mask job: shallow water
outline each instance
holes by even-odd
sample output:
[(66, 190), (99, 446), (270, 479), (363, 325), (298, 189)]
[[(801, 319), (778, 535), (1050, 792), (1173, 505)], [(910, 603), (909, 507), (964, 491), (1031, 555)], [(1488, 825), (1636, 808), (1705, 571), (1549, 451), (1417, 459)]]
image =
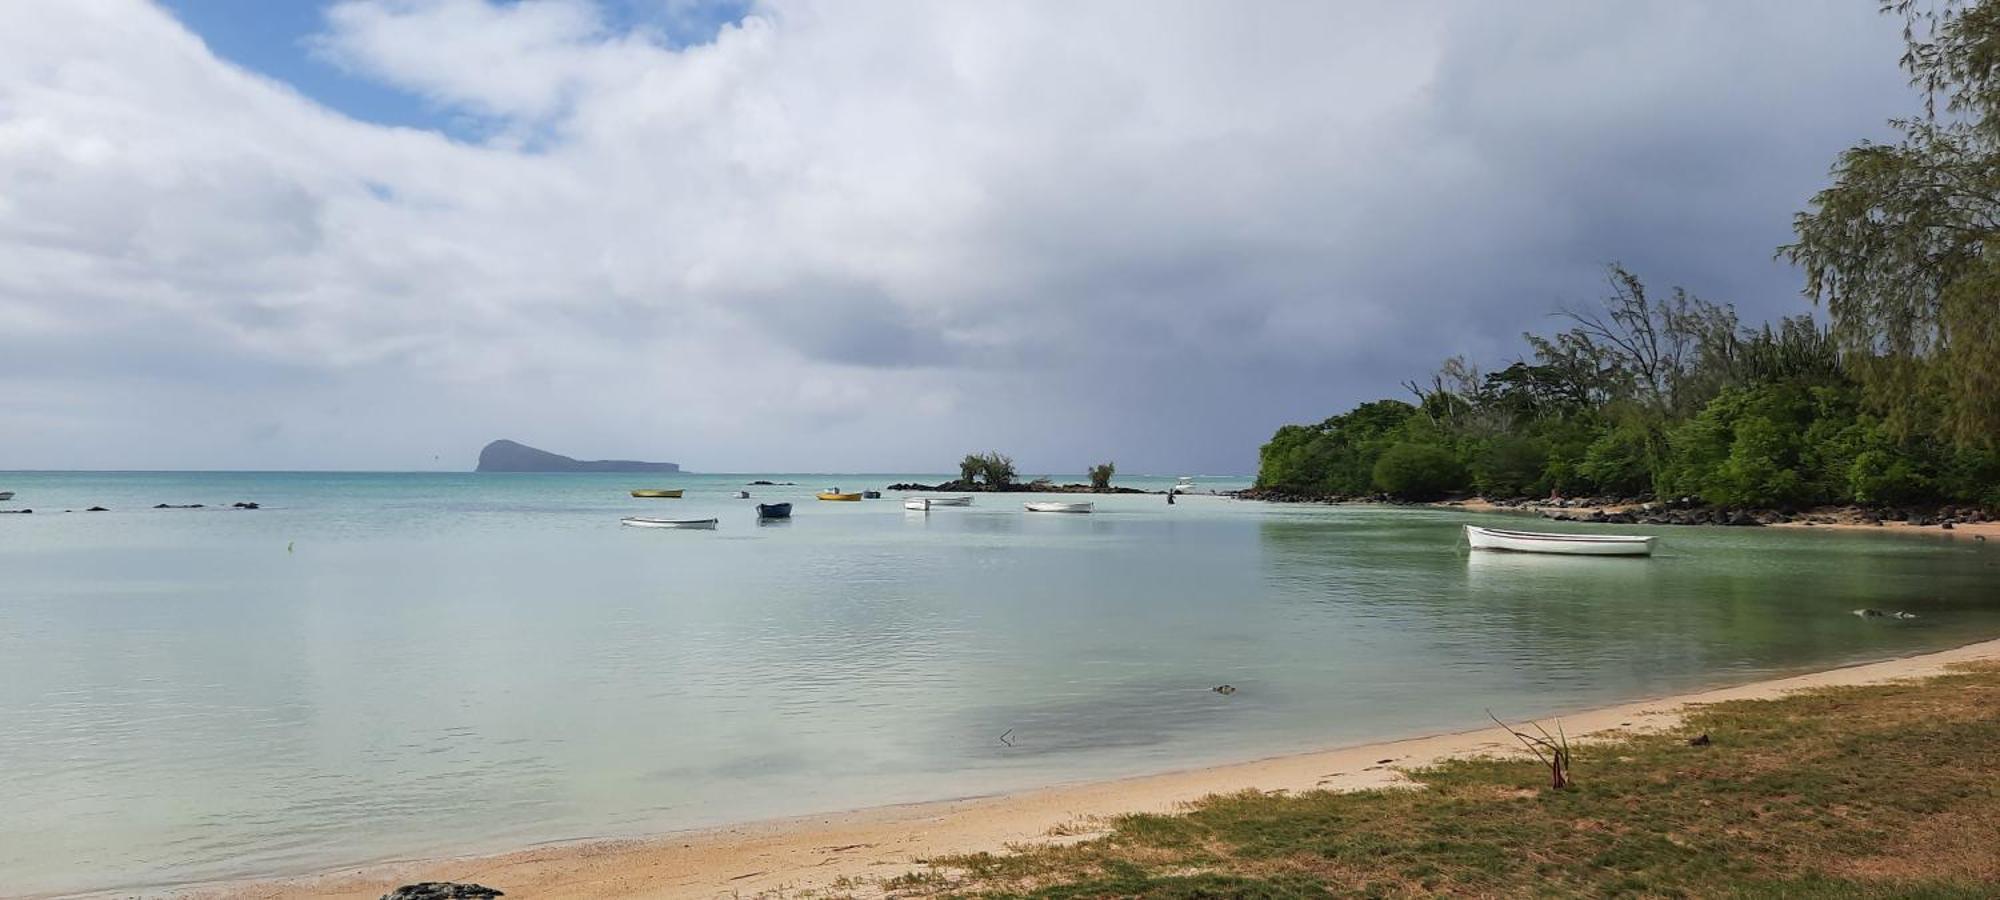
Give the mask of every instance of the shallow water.
[[(1931, 537), (1756, 529), (1616, 529), (1664, 536), (1652, 559), (1580, 559), (1467, 553), (1458, 523), (1518, 520), (1426, 509), (1272, 506), (1208, 497), (1100, 496), (1095, 516), (1025, 515), (1019, 495), (978, 498), (973, 508), (906, 513), (896, 501), (813, 502), (817, 487), (873, 488), (915, 476), (760, 476), (0, 473), (32, 516), (0, 516), (0, 894), (110, 888), (305, 871), (388, 857), (496, 850), (540, 840), (627, 834), (1145, 772), (1476, 723), (1486, 708), (1515, 717), (1970, 642), (2000, 634), (2000, 551)], [(714, 533), (619, 528), (621, 514), (720, 516)], [(792, 522), (758, 526), (750, 505), (781, 498), (798, 505)], [(265, 509), (151, 510), (156, 502), (226, 504), (243, 499)], [(687, 486), (682, 501), (629, 499), (640, 486)], [(1862, 605), (1916, 612), (1915, 621), (1856, 618)], [(736, 500), (745, 480), (799, 481)], [(1119, 479), (1161, 489), (1172, 479)]]

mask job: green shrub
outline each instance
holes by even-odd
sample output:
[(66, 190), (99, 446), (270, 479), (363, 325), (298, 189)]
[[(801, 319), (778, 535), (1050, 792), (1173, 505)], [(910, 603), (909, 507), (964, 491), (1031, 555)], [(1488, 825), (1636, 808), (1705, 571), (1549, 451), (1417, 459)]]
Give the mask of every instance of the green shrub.
[(988, 486), (999, 487), (1013, 483), (1017, 477), (1014, 461), (1008, 456), (995, 451), (982, 454), (968, 454), (961, 462), (961, 480), (967, 482), (984, 481)]
[(1653, 472), (1651, 453), (1647, 432), (1640, 426), (1619, 426), (1601, 435), (1589, 445), (1577, 467), (1577, 473), (1594, 491), (1625, 496), (1636, 496), (1652, 488)]
[(1538, 438), (1513, 435), (1502, 435), (1490, 441), (1476, 455), (1471, 468), (1474, 488), (1483, 496), (1491, 498), (1509, 498), (1546, 495), (1549, 491), (1543, 477), (1550, 460), (1549, 442)]
[(1453, 454), (1440, 446), (1399, 442), (1383, 451), (1373, 466), (1372, 481), (1375, 488), (1394, 497), (1411, 500), (1432, 500), (1464, 488), (1466, 481), (1465, 471)]
[(1116, 470), (1114, 462), (1106, 462), (1089, 468), (1087, 475), (1093, 488), (1100, 490), (1109, 488), (1111, 480)]
[(1931, 486), (1917, 471), (1910, 461), (1882, 450), (1867, 450), (1855, 457), (1848, 472), (1848, 491), (1854, 502), (1869, 505), (1886, 505), (1912, 502), (1929, 495)]

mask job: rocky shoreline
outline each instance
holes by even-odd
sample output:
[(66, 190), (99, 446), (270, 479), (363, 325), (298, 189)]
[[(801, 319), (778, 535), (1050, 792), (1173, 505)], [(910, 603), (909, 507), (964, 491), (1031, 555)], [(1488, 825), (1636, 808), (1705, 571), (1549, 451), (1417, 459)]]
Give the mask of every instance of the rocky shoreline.
[(1074, 483), (1060, 485), (1045, 481), (991, 485), (984, 482), (954, 480), (932, 485), (917, 483), (898, 483), (885, 486), (884, 491), (912, 491), (962, 493), (1061, 493), (1084, 494), (1164, 494), (1164, 491), (1149, 491), (1135, 488), (1112, 486), (1104, 488), (1097, 488), (1087, 484)]
[(1252, 488), (1232, 495), (1240, 499), (1288, 503), (1377, 503), (1390, 505), (1439, 506), (1537, 514), (1550, 520), (1609, 524), (1749, 527), (1779, 525), (1878, 526), (1892, 524), (1953, 530), (1955, 526), (1999, 522), (1996, 513), (1974, 506), (1948, 505), (1923, 507), (1868, 507), (1846, 506), (1799, 509), (1762, 509), (1718, 507), (1687, 498), (1666, 502), (1645, 498), (1600, 497), (1543, 500), (1460, 498), (1431, 502), (1402, 501), (1382, 495), (1354, 497), (1323, 497)]

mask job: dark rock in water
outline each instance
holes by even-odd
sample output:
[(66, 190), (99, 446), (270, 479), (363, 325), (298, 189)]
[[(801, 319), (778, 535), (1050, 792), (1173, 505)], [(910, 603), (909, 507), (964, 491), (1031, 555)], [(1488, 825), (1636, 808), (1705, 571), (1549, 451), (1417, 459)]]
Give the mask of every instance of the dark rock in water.
[(260, 504), (253, 502), (238, 502), (231, 504), (234, 509), (255, 510), (260, 508)]
[(32, 514), (33, 510), (29, 508), (23, 508), (25, 509), (11, 510), (0, 510), (0, 514)]
[(881, 491), (871, 490), (865, 490), (861, 493), (864, 499), (880, 499), (882, 495)]
[(108, 509), (100, 506), (91, 506), (84, 511), (89, 512), (94, 512), (109, 511)]
[(634, 472), (671, 473), (680, 471), (678, 464), (669, 462), (648, 462), (625, 460), (584, 461), (526, 446), (510, 440), (491, 441), (481, 452), (475, 472)]
[(1852, 611), (1854, 615), (1865, 618), (1885, 617), (1887, 614), (1880, 610), (1872, 608), (1863, 608)]
[[(915, 491), (957, 493), (1012, 492), (1121, 494), (1165, 493), (1117, 486), (1099, 489), (1090, 485), (1075, 483), (1058, 485), (1043, 479), (1025, 483), (1015, 482), (997, 486), (981, 481), (951, 480), (932, 485), (914, 482), (889, 484), (885, 489), (891, 491)], [(1325, 502), (1329, 498), (1262, 494), (1246, 490), (1238, 495), (1241, 499), (1272, 499), (1303, 502)]]
[(446, 882), (424, 882), (403, 886), (382, 896), (381, 900), (484, 900), (504, 896), (504, 892), (477, 884)]
[(155, 505), (153, 509), (195, 509), (204, 508), (204, 504), (191, 504), (177, 505), (161, 503)]
[(1729, 515), (1726, 524), (1732, 526), (1759, 526), (1763, 524), (1757, 517), (1747, 512), (1739, 511)]
[(1238, 690), (1232, 685), (1228, 684), (1224, 684), (1211, 688), (1212, 691), (1226, 696), (1234, 694)]

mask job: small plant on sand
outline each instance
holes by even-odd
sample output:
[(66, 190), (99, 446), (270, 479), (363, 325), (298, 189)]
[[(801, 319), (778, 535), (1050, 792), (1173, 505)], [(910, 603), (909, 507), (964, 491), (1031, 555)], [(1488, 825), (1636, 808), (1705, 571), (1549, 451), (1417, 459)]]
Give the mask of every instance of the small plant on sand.
[(1550, 770), (1551, 788), (1558, 790), (1565, 789), (1573, 784), (1571, 772), (1571, 751), (1559, 722), (1557, 734), (1552, 736), (1538, 724), (1531, 723), (1540, 736), (1527, 734), (1504, 723), (1488, 710), (1489, 718), (1512, 735), (1536, 756)]

